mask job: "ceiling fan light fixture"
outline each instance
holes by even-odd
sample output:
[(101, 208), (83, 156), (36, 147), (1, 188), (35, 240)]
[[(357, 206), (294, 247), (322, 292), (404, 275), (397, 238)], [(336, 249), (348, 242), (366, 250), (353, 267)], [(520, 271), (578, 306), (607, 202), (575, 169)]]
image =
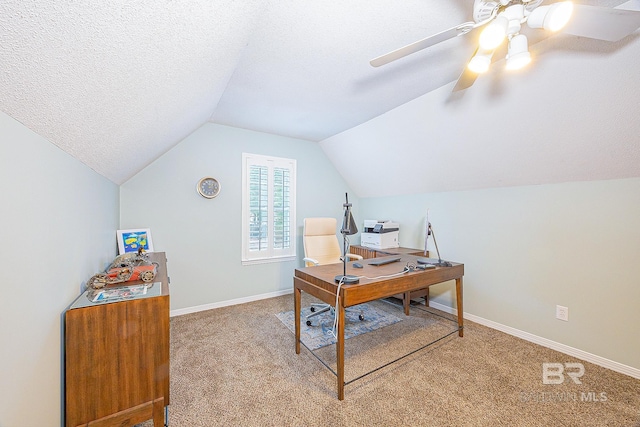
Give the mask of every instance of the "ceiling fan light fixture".
[(506, 62), (506, 69), (511, 71), (523, 68), (531, 62), (531, 56), (528, 50), (528, 42), (526, 36), (522, 34), (519, 34), (511, 38), (509, 42), (508, 52)]
[(481, 74), (487, 72), (490, 66), (494, 50), (486, 51), (480, 48), (477, 53), (471, 59), (467, 66), (469, 70), (477, 74)]
[(573, 10), (573, 3), (570, 1), (565, 1), (546, 6), (540, 6), (533, 10), (527, 19), (528, 27), (535, 28), (542, 28), (553, 32), (558, 31), (566, 25), (571, 17)]
[(491, 23), (484, 28), (479, 37), (479, 44), (482, 49), (487, 50), (493, 50), (501, 44), (506, 37), (509, 20), (501, 14), (496, 17)]
[(523, 22), (525, 14), (525, 8), (523, 4), (512, 4), (504, 10), (503, 14), (508, 20), (507, 34), (512, 35), (516, 34), (520, 31), (521, 27), (521, 23)]

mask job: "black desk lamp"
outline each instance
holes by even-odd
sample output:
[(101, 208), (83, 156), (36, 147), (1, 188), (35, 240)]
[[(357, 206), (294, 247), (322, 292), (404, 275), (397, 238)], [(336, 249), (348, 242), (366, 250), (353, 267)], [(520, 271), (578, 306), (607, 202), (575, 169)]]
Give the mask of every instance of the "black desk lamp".
[(343, 253), (342, 257), (343, 265), (343, 275), (335, 276), (335, 281), (345, 284), (359, 283), (359, 279), (355, 276), (349, 275), (346, 274), (347, 255), (347, 235), (357, 234), (358, 230), (352, 215), (351, 212), (351, 205), (348, 201), (348, 194), (345, 192), (346, 202), (342, 205), (345, 209), (343, 221), (340, 232), (343, 236)]

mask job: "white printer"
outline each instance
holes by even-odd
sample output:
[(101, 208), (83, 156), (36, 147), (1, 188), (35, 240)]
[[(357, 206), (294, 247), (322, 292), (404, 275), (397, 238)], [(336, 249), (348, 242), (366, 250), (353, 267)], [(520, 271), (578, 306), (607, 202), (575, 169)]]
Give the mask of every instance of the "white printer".
[(365, 247), (376, 249), (380, 249), (395, 248), (399, 247), (399, 224), (397, 223), (386, 220), (364, 220), (364, 229), (361, 235), (361, 245)]

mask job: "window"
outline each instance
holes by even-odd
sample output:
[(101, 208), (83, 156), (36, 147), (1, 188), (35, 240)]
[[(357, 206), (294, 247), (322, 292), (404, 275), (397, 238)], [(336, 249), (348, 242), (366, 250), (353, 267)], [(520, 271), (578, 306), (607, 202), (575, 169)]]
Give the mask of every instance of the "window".
[(295, 243), (296, 239), (295, 200), (296, 161), (291, 159), (279, 158), (243, 153), (242, 182), (243, 193), (242, 210), (242, 222), (243, 247), (242, 260), (243, 264), (289, 260), (295, 259), (296, 255)]

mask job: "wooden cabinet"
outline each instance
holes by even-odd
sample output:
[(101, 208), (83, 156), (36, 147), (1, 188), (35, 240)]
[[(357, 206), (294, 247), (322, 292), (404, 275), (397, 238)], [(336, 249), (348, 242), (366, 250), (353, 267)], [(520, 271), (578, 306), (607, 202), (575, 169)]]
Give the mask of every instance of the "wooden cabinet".
[[(65, 418), (67, 427), (86, 426), (102, 427), (113, 426), (131, 426), (153, 418), (154, 427), (164, 426), (165, 410), (169, 403), (169, 291), (165, 253), (149, 253), (152, 261), (159, 265), (153, 287), (158, 287), (147, 296), (115, 302), (87, 305), (82, 298), (87, 299), (85, 291), (65, 314)], [(143, 282), (127, 282), (131, 285)]]

